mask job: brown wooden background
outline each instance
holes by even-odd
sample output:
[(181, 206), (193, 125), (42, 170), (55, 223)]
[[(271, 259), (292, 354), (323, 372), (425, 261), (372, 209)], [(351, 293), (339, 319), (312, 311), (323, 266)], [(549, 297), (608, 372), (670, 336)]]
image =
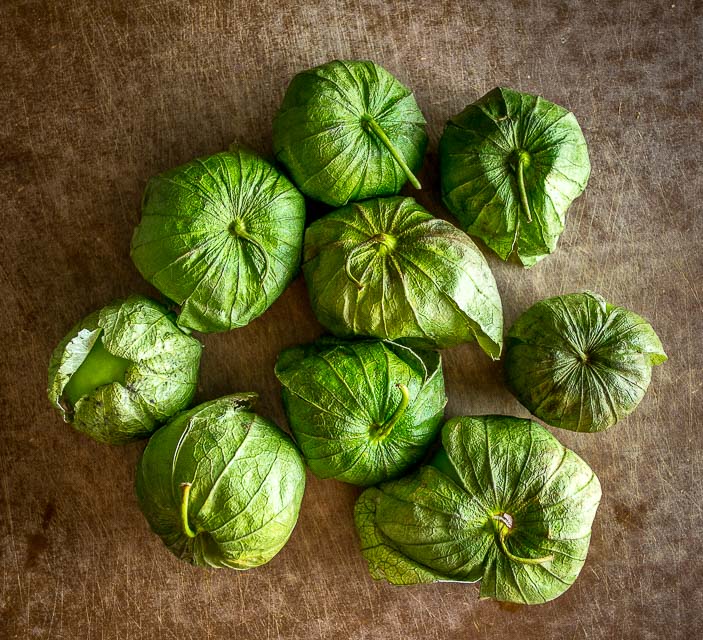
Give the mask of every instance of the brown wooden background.
[[(703, 621), (701, 400), (703, 260), (701, 256), (703, 6), (695, 1), (492, 2), (400, 1), (253, 2), (138, 0), (40, 2), (29, 0), (3, 0), (0, 6), (0, 128), (2, 396), (0, 451), (0, 638), (364, 638), (680, 638), (696, 636)], [(578, 582), (566, 595), (547, 605), (529, 608), (478, 601), (475, 586), (443, 585), (396, 588), (371, 581), (359, 552), (350, 514), (357, 489), (310, 476), (300, 520), (289, 544), (268, 566), (246, 573), (199, 570), (176, 560), (149, 531), (133, 494), (133, 473), (142, 445), (114, 448), (98, 445), (64, 425), (45, 399), (46, 367), (52, 348), (77, 319), (114, 298), (134, 292), (153, 293), (134, 268), (127, 253), (145, 181), (152, 174), (239, 140), (270, 154), (272, 118), (293, 73), (336, 57), (375, 59), (413, 88), (428, 121), (431, 140), (419, 201), (440, 214), (436, 145), (446, 119), (497, 84), (538, 93), (575, 111), (589, 141), (593, 171), (588, 189), (573, 207), (557, 253), (528, 272), (488, 255), (502, 294), (507, 325), (538, 298), (589, 288), (650, 318), (671, 359), (654, 372), (651, 389), (634, 416), (601, 435), (557, 434), (593, 466), (604, 488), (588, 561)], [(261, 393), (260, 412), (284, 423), (273, 367), (279, 349), (319, 335), (300, 278), (265, 315), (243, 330), (206, 337), (199, 400), (245, 389)], [(500, 367), (471, 344), (445, 353), (449, 413), (526, 413), (501, 384)]]

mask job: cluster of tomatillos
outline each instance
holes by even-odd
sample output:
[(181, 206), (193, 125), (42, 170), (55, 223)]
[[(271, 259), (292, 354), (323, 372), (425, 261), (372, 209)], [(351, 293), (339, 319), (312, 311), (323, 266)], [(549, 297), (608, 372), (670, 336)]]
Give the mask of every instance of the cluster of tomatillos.
[[(354, 519), (372, 576), (397, 584), (439, 581), (481, 582), (481, 595), (518, 603), (543, 603), (563, 593), (575, 581), (587, 555), (592, 522), (601, 496), (599, 481), (587, 464), (534, 421), (502, 416), (456, 417), (442, 424), (446, 397), (439, 349), (475, 340), (492, 359), (501, 357), (504, 318), (496, 283), (484, 257), (467, 233), (478, 237), (504, 260), (514, 252), (526, 268), (554, 251), (569, 205), (585, 188), (590, 168), (585, 140), (573, 114), (543, 98), (495, 88), (449, 121), (440, 142), (442, 196), (464, 231), (428, 213), (411, 198), (397, 195), (408, 179), (415, 187), (427, 144), (424, 119), (410, 90), (374, 62), (334, 61), (294, 76), (273, 125), (274, 153), (289, 175), (241, 146), (194, 161), (151, 178), (143, 196), (142, 217), (132, 239), (131, 256), (141, 274), (180, 309), (178, 315), (144, 296), (115, 302), (83, 319), (54, 350), (49, 370), (49, 399), (76, 428), (101, 442), (122, 443), (152, 435), (137, 468), (136, 491), (147, 522), (175, 555), (196, 565), (245, 569), (267, 563), (286, 543), (296, 523), (305, 484), (304, 461), (315, 475), (367, 487), (356, 504)], [(545, 299), (526, 311), (507, 333), (505, 371), (508, 387), (531, 413), (550, 425), (588, 433), (606, 429), (635, 409), (648, 387), (652, 366), (666, 360), (660, 341), (646, 320), (590, 292)], [(294, 440), (251, 409), (256, 394), (233, 394), (189, 409), (196, 386), (202, 345), (190, 332), (220, 332), (243, 326), (264, 312), (290, 283), (301, 263), (315, 316), (334, 335), (281, 353), (275, 368)], [(305, 228), (305, 201), (301, 193), (338, 208)], [(442, 444), (429, 460), (428, 449), (440, 436)]]

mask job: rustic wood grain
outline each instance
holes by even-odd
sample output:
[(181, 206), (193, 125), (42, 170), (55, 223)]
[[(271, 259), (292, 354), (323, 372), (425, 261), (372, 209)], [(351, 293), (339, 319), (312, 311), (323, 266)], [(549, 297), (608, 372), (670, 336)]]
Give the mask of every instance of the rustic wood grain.
[[(532, 638), (696, 638), (703, 622), (701, 388), (703, 174), (701, 170), (703, 7), (698, 1), (525, 2), (375, 1), (184, 2), (163, 0), (60, 1), (4, 0), (0, 5), (0, 186), (3, 222), (1, 239), (2, 433), (0, 440), (0, 638), (283, 638)], [(272, 118), (293, 73), (335, 57), (375, 59), (413, 88), (428, 121), (431, 143), (419, 200), (440, 216), (436, 146), (445, 120), (497, 84), (538, 93), (575, 111), (589, 142), (593, 171), (587, 191), (573, 206), (558, 252), (528, 272), (488, 256), (503, 297), (507, 325), (532, 302), (549, 295), (591, 289), (648, 317), (658, 332), (671, 360), (654, 371), (651, 389), (635, 414), (608, 433), (593, 435), (557, 433), (591, 464), (603, 483), (604, 498), (596, 520), (589, 559), (575, 587), (551, 604), (531, 608), (478, 601), (476, 587), (449, 584), (399, 588), (371, 581), (358, 550), (350, 512), (358, 490), (340, 483), (309, 478), (300, 520), (289, 544), (268, 566), (244, 573), (195, 569), (176, 560), (149, 531), (133, 496), (133, 473), (142, 445), (114, 448), (98, 445), (64, 425), (45, 398), (46, 367), (52, 348), (78, 318), (113, 299), (134, 292), (154, 294), (134, 269), (127, 253), (144, 183), (151, 174), (239, 141), (270, 154)], [(243, 389), (261, 393), (260, 412), (284, 423), (273, 367), (279, 349), (319, 335), (300, 278), (265, 315), (242, 330), (206, 337), (199, 400)], [(499, 364), (490, 362), (474, 344), (445, 353), (450, 415), (487, 412), (526, 415), (502, 385)]]

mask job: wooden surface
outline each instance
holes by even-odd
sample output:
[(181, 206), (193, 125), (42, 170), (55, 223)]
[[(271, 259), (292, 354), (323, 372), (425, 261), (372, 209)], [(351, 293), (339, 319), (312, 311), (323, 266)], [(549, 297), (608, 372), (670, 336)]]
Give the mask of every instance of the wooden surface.
[[(697, 637), (703, 618), (701, 455), (702, 215), (702, 3), (682, 1), (506, 2), (250, 2), (135, 0), (42, 2), (5, 0), (0, 5), (0, 188), (3, 218), (0, 322), (3, 348), (0, 456), (0, 638), (326, 638), (674, 638)], [(575, 586), (553, 603), (531, 608), (477, 601), (477, 587), (448, 584), (400, 588), (372, 581), (359, 552), (350, 514), (358, 489), (310, 476), (299, 523), (288, 545), (269, 565), (246, 573), (199, 570), (176, 560), (148, 529), (133, 495), (133, 470), (143, 445), (113, 448), (96, 444), (64, 425), (45, 399), (46, 367), (52, 349), (77, 319), (113, 299), (133, 292), (154, 293), (132, 266), (127, 250), (148, 176), (239, 140), (270, 154), (272, 118), (293, 73), (336, 57), (375, 59), (413, 88), (428, 121), (431, 140), (419, 200), (440, 216), (436, 148), (445, 120), (498, 84), (537, 93), (574, 111), (589, 142), (593, 171), (588, 188), (571, 210), (557, 253), (528, 272), (488, 255), (503, 298), (507, 326), (532, 303), (549, 295), (591, 289), (650, 318), (671, 360), (654, 371), (651, 388), (635, 414), (608, 433), (593, 435), (558, 432), (559, 439), (584, 457), (600, 477), (604, 492), (586, 565)], [(320, 334), (299, 278), (264, 316), (242, 330), (207, 337), (198, 400), (242, 390), (260, 392), (260, 412), (284, 424), (279, 389), (272, 370), (277, 351)], [(491, 412), (527, 415), (501, 384), (500, 363), (491, 363), (475, 344), (445, 352), (450, 415)]]

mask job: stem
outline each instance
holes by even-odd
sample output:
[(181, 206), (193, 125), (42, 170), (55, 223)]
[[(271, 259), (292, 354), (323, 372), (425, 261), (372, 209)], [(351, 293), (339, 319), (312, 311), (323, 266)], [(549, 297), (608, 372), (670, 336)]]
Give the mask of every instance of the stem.
[(526, 152), (520, 151), (518, 156), (517, 173), (517, 178), (518, 188), (521, 204), (526, 215), (528, 224), (532, 221), (531, 213), (527, 197), (524, 180), (524, 167), (529, 158)]
[(182, 483), (180, 486), (182, 491), (181, 512), (181, 519), (184, 533), (190, 538), (196, 537), (197, 533), (192, 530), (189, 524), (188, 517), (189, 498), (192, 485), (191, 483)]
[(386, 147), (401, 168), (412, 185), (417, 189), (421, 189), (421, 185), (404, 160), (400, 155), (393, 144), (379, 124), (369, 114), (362, 117), (362, 123), (366, 123)]
[(382, 427), (375, 437), (377, 439), (383, 439), (389, 435), (395, 425), (403, 416), (409, 404), (409, 390), (404, 384), (397, 384), (396, 386), (401, 392), (402, 396), (399, 404), (391, 417)]
[(502, 515), (496, 515), (492, 516), (493, 520), (499, 523), (494, 525), (498, 531), (499, 543), (502, 551), (509, 559), (522, 564), (531, 565), (536, 565), (551, 561), (555, 558), (551, 555), (540, 558), (525, 558), (514, 555), (508, 550), (506, 545), (505, 540), (512, 527), (512, 518), (506, 514)]
[(259, 252), (264, 262), (264, 271), (261, 280), (265, 280), (268, 274), (269, 268), (269, 261), (268, 256), (262, 245), (253, 237), (243, 230), (238, 230), (237, 235), (243, 239), (251, 243)]
[(350, 262), (352, 258), (353, 252), (351, 252), (347, 257), (345, 261), (344, 268), (347, 278), (355, 284), (360, 291), (364, 288), (360, 281), (354, 277), (351, 271), (350, 266)]
[(237, 217), (229, 225), (228, 230), (231, 235), (238, 237), (252, 244), (259, 252), (264, 264), (264, 270), (261, 279), (263, 281), (267, 277), (269, 269), (269, 260), (266, 252), (258, 240), (257, 240), (247, 232), (244, 222)]
[(377, 242), (376, 236), (368, 239), (355, 246), (349, 253), (345, 261), (344, 268), (346, 276), (356, 285), (359, 290), (363, 290), (364, 286), (351, 272), (351, 262), (356, 256), (359, 250), (369, 246)]
[(346, 276), (355, 284), (360, 291), (365, 287), (351, 272), (351, 262), (356, 256), (359, 251), (368, 247), (371, 245), (378, 244), (382, 245), (381, 250), (381, 255), (386, 255), (387, 251), (392, 251), (395, 247), (397, 242), (395, 237), (383, 233), (379, 233), (355, 246), (349, 253), (345, 261), (344, 268)]

